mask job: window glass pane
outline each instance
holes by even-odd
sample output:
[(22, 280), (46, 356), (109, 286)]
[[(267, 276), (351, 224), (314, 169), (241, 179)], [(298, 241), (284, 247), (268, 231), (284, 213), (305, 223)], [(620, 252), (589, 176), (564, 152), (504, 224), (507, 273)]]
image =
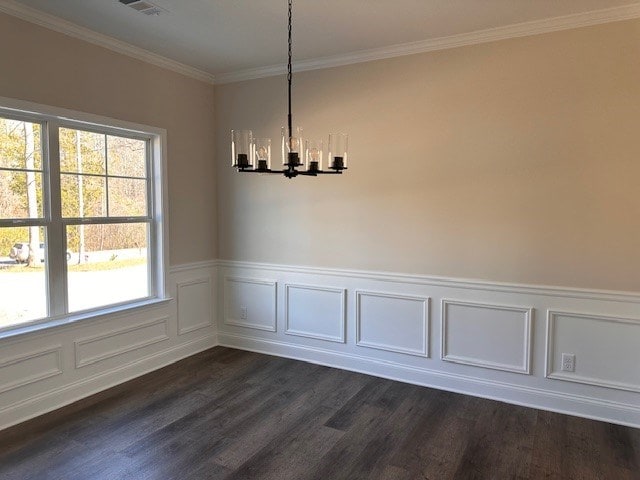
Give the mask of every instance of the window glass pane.
[(61, 174), (61, 187), (62, 213), (65, 218), (99, 217), (106, 216), (105, 178), (91, 176), (81, 175)]
[(147, 142), (143, 140), (132, 139), (123, 137), (107, 136), (107, 146), (108, 174), (110, 175), (146, 178), (146, 148)]
[(117, 178), (109, 177), (109, 216), (145, 216), (147, 212), (146, 198), (146, 180)]
[(147, 240), (148, 236), (148, 223), (128, 224), (67, 226), (67, 246), (72, 255), (68, 267), (68, 289), (69, 311), (74, 312), (148, 297), (151, 293), (149, 287)]
[(46, 241), (43, 229), (38, 227), (22, 227), (18, 228), (0, 228), (0, 299), (0, 329), (8, 326), (46, 317), (47, 309), (45, 274), (44, 262)]
[(64, 128), (59, 128), (60, 138), (60, 169), (62, 172), (87, 173), (105, 175), (105, 135), (72, 129)]
[(0, 169), (0, 219), (43, 218), (42, 197), (42, 174), (35, 172), (26, 172)]
[(36, 170), (42, 170), (41, 126), (40, 124), (18, 121), (0, 117), (0, 168), (14, 168)]

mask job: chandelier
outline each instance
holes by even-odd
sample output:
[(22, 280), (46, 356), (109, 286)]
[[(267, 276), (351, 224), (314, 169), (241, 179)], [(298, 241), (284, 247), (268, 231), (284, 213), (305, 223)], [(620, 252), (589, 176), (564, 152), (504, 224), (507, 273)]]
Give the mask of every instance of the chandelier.
[(232, 156), (232, 166), (240, 172), (248, 172), (268, 174), (282, 174), (290, 179), (299, 175), (314, 176), (325, 174), (340, 174), (347, 169), (348, 151), (348, 136), (343, 133), (329, 133), (327, 148), (327, 170), (323, 170), (323, 163), (324, 145), (322, 140), (304, 139), (302, 128), (298, 127), (293, 130), (292, 114), (292, 0), (288, 0), (288, 56), (287, 73), (288, 95), (288, 110), (287, 127), (282, 127), (282, 160), (283, 170), (271, 169), (271, 138), (255, 138), (251, 130), (231, 130), (232, 140), (231, 148)]

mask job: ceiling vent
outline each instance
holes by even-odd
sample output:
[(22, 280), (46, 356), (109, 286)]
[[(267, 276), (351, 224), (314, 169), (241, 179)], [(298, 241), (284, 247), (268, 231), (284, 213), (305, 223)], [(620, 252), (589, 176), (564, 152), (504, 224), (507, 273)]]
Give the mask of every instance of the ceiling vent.
[(119, 0), (120, 3), (129, 7), (139, 12), (149, 16), (154, 15), (159, 15), (165, 12), (165, 10), (147, 1), (141, 0)]

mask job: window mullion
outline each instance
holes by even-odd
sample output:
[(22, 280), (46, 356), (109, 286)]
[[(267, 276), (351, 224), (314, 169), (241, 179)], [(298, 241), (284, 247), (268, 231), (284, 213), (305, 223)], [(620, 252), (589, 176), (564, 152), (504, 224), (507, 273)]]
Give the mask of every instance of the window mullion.
[(48, 253), (47, 260), (47, 277), (49, 297), (49, 315), (55, 317), (64, 315), (68, 312), (67, 301), (67, 278), (66, 245), (66, 235), (65, 226), (62, 220), (61, 182), (60, 171), (59, 124), (51, 120), (48, 124), (48, 152), (49, 201), (50, 209), (49, 216), (50, 222), (48, 231), (47, 242)]

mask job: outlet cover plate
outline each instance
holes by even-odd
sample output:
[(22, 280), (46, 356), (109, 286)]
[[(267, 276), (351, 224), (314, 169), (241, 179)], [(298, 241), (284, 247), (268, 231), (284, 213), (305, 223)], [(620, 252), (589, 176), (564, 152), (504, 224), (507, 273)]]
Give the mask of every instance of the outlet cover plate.
[(562, 356), (562, 364), (561, 369), (562, 371), (571, 372), (575, 372), (575, 354), (563, 353)]

